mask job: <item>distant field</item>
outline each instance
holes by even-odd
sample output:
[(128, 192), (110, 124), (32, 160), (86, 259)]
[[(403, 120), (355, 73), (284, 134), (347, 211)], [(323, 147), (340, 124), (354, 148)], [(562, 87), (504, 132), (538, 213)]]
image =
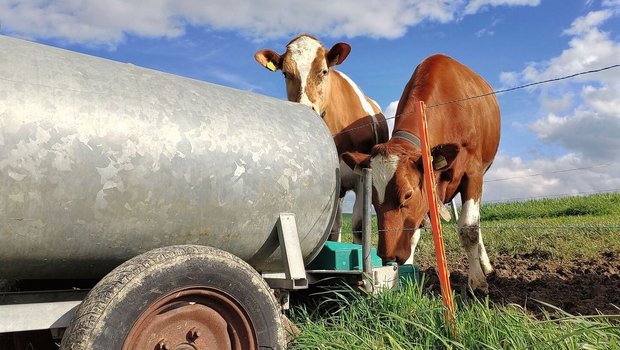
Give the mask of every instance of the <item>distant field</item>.
[[(607, 193), (580, 197), (571, 197), (552, 199), (533, 200), (524, 202), (483, 204), (481, 208), (481, 223), (484, 241), (490, 256), (501, 254), (509, 254), (539, 252), (557, 259), (588, 258), (595, 257), (607, 250), (620, 253), (620, 193)], [(449, 222), (442, 222), (447, 255), (451, 258), (458, 259), (466, 257), (459, 245), (454, 218)], [(434, 248), (430, 231), (420, 241), (417, 253), (420, 261), (434, 260)], [(343, 214), (343, 241), (351, 241), (351, 214)], [(376, 245), (377, 234), (376, 218), (373, 218), (373, 240)]]
[[(466, 292), (467, 259), (459, 243), (454, 222), (443, 223), (445, 244), (457, 306), (457, 316), (452, 333), (445, 327), (437, 279), (434, 273), (435, 257), (431, 232), (423, 233), (416, 255), (416, 261), (425, 273), (425, 283), (399, 292), (392, 292), (369, 298), (345, 288), (317, 296), (315, 302), (327, 307), (299, 305), (293, 308), (291, 318), (303, 332), (291, 347), (295, 349), (559, 349), (620, 349), (620, 192), (588, 196), (539, 200), (518, 203), (484, 204), (481, 209), (483, 238), (496, 272), (489, 278), (490, 292), (486, 298), (476, 299)], [(350, 215), (345, 215), (343, 231), (345, 242), (351, 239)], [(372, 239), (376, 243), (376, 220)]]

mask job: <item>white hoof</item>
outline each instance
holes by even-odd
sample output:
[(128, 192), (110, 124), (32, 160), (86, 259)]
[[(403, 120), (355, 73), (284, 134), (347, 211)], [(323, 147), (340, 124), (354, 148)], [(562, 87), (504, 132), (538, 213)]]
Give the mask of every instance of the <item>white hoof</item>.
[(487, 276), (488, 276), (493, 273), (494, 269), (487, 259), (487, 261), (485, 261), (481, 260), (481, 266), (483, 273)]

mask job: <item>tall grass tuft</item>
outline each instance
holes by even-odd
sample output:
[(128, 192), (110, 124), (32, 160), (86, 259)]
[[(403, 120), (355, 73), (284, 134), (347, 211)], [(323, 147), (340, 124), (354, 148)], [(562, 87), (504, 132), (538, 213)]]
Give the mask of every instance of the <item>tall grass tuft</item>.
[[(297, 305), (291, 311), (291, 318), (302, 332), (291, 344), (292, 349), (548, 349), (620, 349), (620, 315), (573, 316), (549, 305), (539, 302), (548, 312), (533, 318), (517, 305), (492, 305), (488, 299), (478, 299), (460, 294), (455, 296), (456, 315), (452, 329), (446, 327), (444, 321), (444, 308), (440, 297), (424, 291), (422, 283), (406, 287), (400, 291), (390, 291), (374, 296), (362, 295), (349, 286), (322, 292), (313, 304)], [(516, 203), (483, 204), (481, 208), (481, 225), (485, 243), (491, 259), (501, 259), (502, 255), (533, 254), (540, 259), (559, 261), (601, 259), (607, 253), (620, 254), (620, 192), (578, 197), (534, 200)], [(443, 233), (449, 262), (463, 261), (465, 257), (459, 243), (455, 220), (443, 224)], [(426, 232), (418, 246), (416, 260), (420, 265), (435, 266), (435, 254), (430, 232)], [(351, 240), (350, 216), (344, 216), (343, 241)], [(377, 223), (373, 218), (373, 243), (377, 243)]]
[(291, 318), (302, 332), (291, 344), (290, 349), (365, 349), (539, 349), (620, 349), (620, 316), (577, 317), (569, 315), (559, 319), (544, 316), (542, 320), (531, 318), (518, 306), (490, 307), (488, 301), (455, 296), (456, 314), (453, 327), (447, 327), (444, 320), (444, 309), (440, 297), (431, 295), (423, 291), (422, 284), (417, 284), (396, 292), (390, 291), (373, 296), (366, 296), (356, 292), (331, 294), (327, 292), (320, 296), (341, 305), (337, 312), (327, 315), (318, 313), (304, 306), (297, 306), (291, 310)]

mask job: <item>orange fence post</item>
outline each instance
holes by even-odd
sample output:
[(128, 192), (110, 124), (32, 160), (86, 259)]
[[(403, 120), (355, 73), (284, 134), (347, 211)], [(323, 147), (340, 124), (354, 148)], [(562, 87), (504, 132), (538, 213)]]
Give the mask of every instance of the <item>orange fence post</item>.
[(423, 101), (419, 101), (418, 123), (419, 127), (425, 180), (424, 185), (426, 190), (430, 211), (430, 217), (431, 221), (438, 268), (442, 297), (444, 305), (448, 308), (449, 312), (446, 313), (446, 319), (451, 320), (454, 315), (454, 308), (447, 264), (442, 233), (441, 223), (439, 217), (436, 189), (433, 172), (432, 162), (428, 137), (427, 124), (425, 112), (425, 105)]

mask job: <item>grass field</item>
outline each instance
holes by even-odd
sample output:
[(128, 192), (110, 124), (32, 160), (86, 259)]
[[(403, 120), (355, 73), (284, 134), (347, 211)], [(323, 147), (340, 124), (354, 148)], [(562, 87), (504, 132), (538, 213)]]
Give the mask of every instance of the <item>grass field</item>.
[[(559, 259), (576, 258), (590, 258), (608, 250), (620, 252), (620, 193), (607, 193), (588, 196), (538, 200), (510, 203), (483, 204), (481, 208), (481, 223), (484, 241), (490, 256), (501, 254), (527, 253), (536, 252)], [(465, 255), (460, 247), (454, 219), (442, 223), (446, 249), (449, 260), (462, 259)], [(433, 242), (429, 232), (420, 241), (416, 253), (418, 262), (433, 262), (435, 258)], [(351, 214), (343, 214), (343, 241), (351, 241)], [(376, 221), (373, 217), (373, 241), (376, 246), (377, 233)]]
[[(290, 348), (297, 349), (589, 349), (620, 349), (620, 308), (606, 315), (574, 316), (552, 306), (542, 304), (545, 310), (534, 315), (520, 305), (494, 302), (488, 298), (475, 298), (468, 294), (455, 293), (456, 317), (451, 328), (445, 326), (441, 298), (423, 283), (397, 292), (388, 292), (372, 297), (362, 295), (350, 288), (342, 287), (322, 293), (310, 304), (298, 304), (291, 311), (291, 318), (301, 331)], [(492, 261), (499, 262), (513, 256), (543, 256), (542, 262), (562, 266), (563, 262), (579, 265), (579, 261), (594, 259), (603, 260), (620, 255), (620, 193), (610, 193), (589, 196), (531, 201), (527, 202), (483, 205), (481, 213), (484, 241)], [(465, 255), (459, 244), (455, 224), (444, 222), (444, 236), (448, 258), (452, 265), (465, 260)], [(429, 233), (422, 236), (416, 255), (416, 260), (422, 267), (436, 264), (432, 239)], [(613, 281), (620, 280), (616, 258), (606, 272)], [(345, 217), (343, 232), (350, 232), (350, 217)], [(553, 291), (560, 295), (570, 292), (569, 288)], [(350, 235), (345, 234), (343, 241), (350, 240)], [(535, 282), (527, 288), (536, 288)], [(376, 243), (376, 222), (374, 239)]]

